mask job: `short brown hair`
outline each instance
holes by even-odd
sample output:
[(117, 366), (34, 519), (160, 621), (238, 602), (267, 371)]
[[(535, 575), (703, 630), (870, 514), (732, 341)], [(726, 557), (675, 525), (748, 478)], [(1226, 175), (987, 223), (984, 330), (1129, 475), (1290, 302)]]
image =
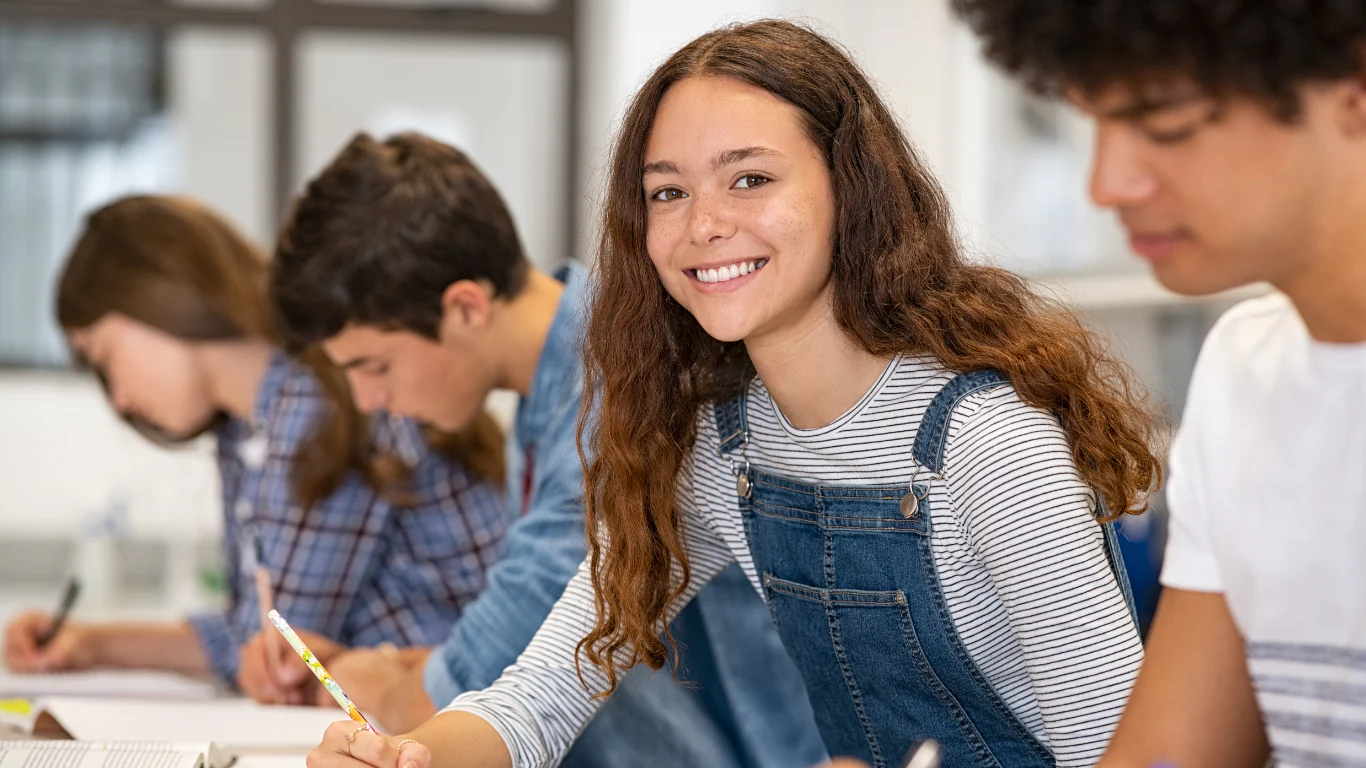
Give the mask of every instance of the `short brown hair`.
[(274, 306), (287, 341), (295, 348), (311, 345), (336, 335), (349, 323), (408, 330), (436, 339), (441, 317), (441, 296), (449, 284), (465, 279), (487, 280), (499, 296), (515, 296), (526, 282), (528, 265), (510, 213), (499, 193), (462, 151), (416, 133), (402, 133), (380, 142), (364, 132), (356, 135), (298, 198), (280, 236), (270, 285)]

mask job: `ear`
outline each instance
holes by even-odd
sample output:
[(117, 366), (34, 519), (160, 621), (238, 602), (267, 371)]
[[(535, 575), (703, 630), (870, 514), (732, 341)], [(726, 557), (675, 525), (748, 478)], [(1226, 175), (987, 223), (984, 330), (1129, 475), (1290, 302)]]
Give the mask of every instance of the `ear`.
[(1362, 72), (1349, 79), (1343, 81), (1338, 87), (1339, 93), (1338, 101), (1340, 116), (1340, 126), (1347, 137), (1353, 139), (1366, 138), (1366, 72)]
[(467, 337), (485, 330), (491, 325), (493, 318), (493, 287), (487, 281), (461, 280), (452, 283), (444, 290), (441, 298), (442, 308), (442, 319), (440, 329), (440, 339)]

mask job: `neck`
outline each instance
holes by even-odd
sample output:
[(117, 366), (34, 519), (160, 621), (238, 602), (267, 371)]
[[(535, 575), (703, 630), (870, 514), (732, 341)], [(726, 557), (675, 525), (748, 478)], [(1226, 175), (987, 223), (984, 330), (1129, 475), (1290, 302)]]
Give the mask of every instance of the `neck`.
[(493, 337), (499, 347), (495, 352), (500, 358), (498, 388), (513, 390), (523, 397), (528, 395), (543, 350), (556, 316), (564, 289), (563, 284), (535, 268), (531, 268), (527, 283), (518, 295), (503, 306), (496, 321), (500, 329)]
[(259, 390), (268, 370), (274, 349), (267, 341), (256, 339), (207, 343), (201, 348), (202, 363), (207, 376), (211, 399), (219, 409), (249, 424), (253, 417)]
[(746, 348), (760, 378), (784, 416), (798, 429), (813, 429), (829, 424), (846, 412), (865, 395), (886, 368), (890, 358), (874, 356), (857, 345), (835, 321), (828, 289), (804, 317), (780, 330), (746, 341)]
[(1338, 214), (1344, 225), (1335, 229), (1337, 235), (1326, 235), (1314, 250), (1318, 255), (1285, 279), (1275, 281), (1275, 286), (1289, 297), (1301, 316), (1311, 336), (1318, 341), (1338, 343), (1366, 343), (1366, 227), (1359, 223), (1366, 212), (1366, 198), (1361, 205), (1348, 206)]

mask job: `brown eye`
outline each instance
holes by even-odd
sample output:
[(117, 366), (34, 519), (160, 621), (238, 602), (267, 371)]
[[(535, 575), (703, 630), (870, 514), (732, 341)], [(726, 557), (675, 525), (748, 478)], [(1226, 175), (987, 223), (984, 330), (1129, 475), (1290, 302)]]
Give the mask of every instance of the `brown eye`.
[(763, 185), (769, 182), (770, 178), (757, 174), (747, 174), (739, 179), (735, 184), (735, 188), (744, 189), (752, 189)]
[(651, 196), (651, 199), (660, 202), (669, 202), (684, 198), (686, 195), (680, 190), (676, 188), (666, 188), (658, 191)]

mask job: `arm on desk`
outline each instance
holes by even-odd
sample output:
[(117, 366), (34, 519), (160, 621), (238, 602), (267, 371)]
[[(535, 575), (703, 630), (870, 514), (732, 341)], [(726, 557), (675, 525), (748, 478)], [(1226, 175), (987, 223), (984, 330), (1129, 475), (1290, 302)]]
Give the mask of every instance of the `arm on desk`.
[(475, 715), (464, 712), (443, 712), (410, 733), (397, 736), (384, 736), (363, 731), (358, 733), (354, 721), (338, 722), (329, 727), (322, 743), (307, 758), (307, 768), (511, 768), (511, 756), (504, 742), (492, 725)]
[(1270, 751), (1247, 667), (1243, 642), (1222, 594), (1168, 588), (1164, 592), (1149, 635), (1146, 657), (1119, 726), (1099, 768), (1146, 768), (1158, 762), (1213, 768), (1259, 768), (1265, 765)]
[(37, 639), (51, 625), (51, 618), (43, 612), (31, 612), (20, 616), (7, 627), (5, 639), (5, 664), (16, 672), (52, 672), (77, 670), (95, 667), (113, 667), (167, 670), (200, 675), (208, 671), (209, 665), (194, 630), (187, 623), (140, 623), (94, 624), (67, 622), (57, 636), (44, 647), (38, 648)]

